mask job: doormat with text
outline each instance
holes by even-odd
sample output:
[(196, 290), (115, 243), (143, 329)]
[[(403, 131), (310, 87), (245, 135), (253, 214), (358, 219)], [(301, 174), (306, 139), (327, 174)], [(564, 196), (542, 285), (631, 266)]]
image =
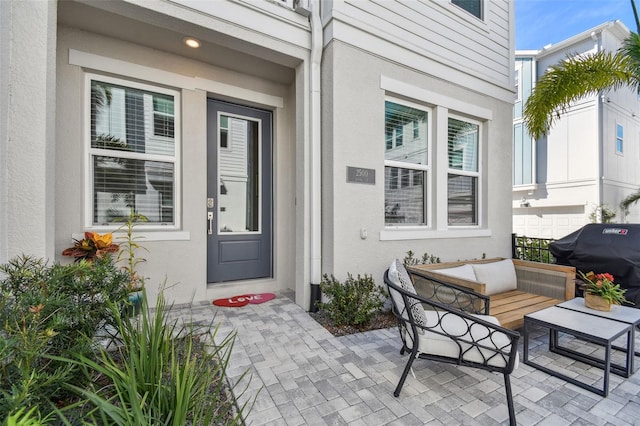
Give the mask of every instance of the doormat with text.
[(271, 293), (262, 293), (258, 294), (247, 294), (236, 296), (229, 298), (217, 299), (212, 302), (213, 305), (225, 307), (240, 307), (245, 306), (248, 304), (258, 304), (266, 302), (275, 298), (275, 294)]

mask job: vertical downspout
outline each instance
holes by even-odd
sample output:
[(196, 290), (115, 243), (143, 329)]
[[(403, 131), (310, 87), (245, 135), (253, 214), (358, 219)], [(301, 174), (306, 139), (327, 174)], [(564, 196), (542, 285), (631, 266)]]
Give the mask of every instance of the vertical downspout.
[[(603, 183), (604, 175), (603, 177), (604, 164), (604, 136), (603, 121), (604, 113), (603, 115), (604, 102), (602, 90), (597, 95), (597, 105), (598, 115), (597, 119), (598, 131), (598, 175), (597, 179), (598, 191), (598, 198), (596, 208), (596, 219), (598, 223), (602, 223), (602, 211), (599, 207), (603, 202)], [(598, 34), (592, 31), (591, 36), (592, 40), (596, 43), (596, 52), (599, 53), (602, 49), (602, 33)]]
[(310, 153), (311, 171), (310, 194), (310, 272), (311, 290), (310, 311), (315, 313), (318, 309), (316, 302), (321, 300), (320, 284), (321, 280), (321, 181), (321, 62), (323, 46), (323, 31), (320, 15), (319, 0), (310, 0), (311, 11), (310, 20), (311, 35), (310, 92), (310, 108), (311, 124), (310, 129), (311, 135), (310, 140), (311, 148)]

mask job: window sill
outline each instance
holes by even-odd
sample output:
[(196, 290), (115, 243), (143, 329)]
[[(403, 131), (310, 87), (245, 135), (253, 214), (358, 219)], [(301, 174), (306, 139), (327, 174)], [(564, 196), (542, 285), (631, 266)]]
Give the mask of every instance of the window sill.
[[(190, 232), (189, 231), (160, 231), (156, 232), (150, 231), (135, 231), (134, 236), (141, 239), (137, 243), (144, 244), (145, 242), (162, 241), (191, 241)], [(126, 236), (126, 235), (123, 231), (103, 230), (92, 230), (88, 229), (89, 232), (107, 233), (109, 232), (113, 233), (114, 243), (121, 243)], [(84, 238), (84, 234), (72, 234), (72, 239), (80, 239)]]
[(395, 229), (389, 228), (380, 232), (380, 240), (383, 241), (406, 240), (429, 239), (454, 238), (464, 238), (489, 237), (493, 234), (490, 229), (458, 229), (436, 230), (432, 230), (421, 228), (410, 227), (404, 228), (400, 229)]

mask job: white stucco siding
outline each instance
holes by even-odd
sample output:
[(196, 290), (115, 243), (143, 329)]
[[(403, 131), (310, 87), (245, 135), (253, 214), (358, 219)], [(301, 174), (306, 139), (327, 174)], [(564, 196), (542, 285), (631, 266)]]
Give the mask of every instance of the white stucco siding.
[(325, 44), (332, 37), (417, 70), (429, 70), (429, 74), (506, 101), (513, 101), (513, 77), (509, 19), (514, 3), (503, 1), (485, 1), (485, 20), (480, 20), (447, 1), (425, 1), (402, 2), (394, 0), (373, 0), (369, 1), (346, 0), (330, 2), (333, 8), (332, 20), (325, 35)]
[[(323, 223), (331, 222), (333, 226), (323, 226), (323, 270), (343, 278), (347, 272), (372, 274), (378, 281), (389, 262), (396, 257), (403, 258), (410, 249), (420, 256), (425, 252), (450, 260), (481, 257), (484, 253), (489, 256), (509, 256), (511, 225), (510, 202), (511, 174), (511, 130), (512, 104), (491, 98), (406, 68), (340, 42), (334, 42), (327, 47), (327, 54), (333, 61), (323, 63), (323, 71), (332, 78), (323, 81), (325, 91), (329, 91), (332, 101), (331, 108), (324, 108), (323, 147)], [(401, 98), (428, 106), (439, 98), (453, 99), (468, 106), (467, 116), (475, 106), (491, 112), (492, 119), (483, 121), (481, 154), (482, 185), (480, 189), (481, 225), (474, 230), (484, 235), (467, 233), (466, 237), (458, 238), (466, 231), (446, 229), (446, 216), (438, 218), (445, 223), (441, 233), (432, 232), (432, 238), (413, 235), (412, 239), (382, 239), (381, 234), (385, 229), (384, 203), (385, 113), (385, 98), (400, 95), (381, 88), (381, 76), (435, 94), (431, 99), (421, 99), (419, 94), (404, 93)], [(374, 185), (346, 182), (346, 166), (375, 169), (376, 180)], [(432, 207), (435, 203), (446, 203), (446, 193), (434, 194), (435, 173), (428, 184), (431, 196), (428, 201)], [(441, 112), (440, 118), (434, 118), (433, 125), (447, 128), (447, 115)], [(440, 165), (440, 179), (446, 179), (446, 169)], [(446, 137), (440, 140), (440, 153), (446, 144)], [(458, 114), (466, 112), (449, 110)], [(364, 229), (367, 238), (362, 238)]]
[(53, 190), (55, 175), (55, 92), (56, 2), (36, 2), (4, 1), (0, 11), (0, 23), (1, 28), (0, 54), (2, 58), (0, 81), (1, 122), (0, 141), (0, 166), (2, 170), (0, 180), (0, 262), (21, 254), (26, 254), (49, 259), (54, 253), (54, 233), (55, 200)]
[[(144, 239), (140, 241), (150, 251), (143, 256), (148, 260), (139, 267), (142, 275), (148, 277), (147, 286), (153, 299), (159, 286), (166, 284), (165, 295), (176, 304), (244, 293), (293, 288), (296, 253), (292, 240), (296, 234), (295, 203), (294, 198), (296, 183), (291, 177), (296, 169), (294, 136), (295, 94), (289, 87), (172, 54), (69, 27), (60, 27), (58, 35), (58, 105), (59, 117), (57, 131), (58, 148), (55, 196), (58, 202), (56, 218), (55, 251), (57, 260), (70, 261), (59, 254), (72, 243), (71, 238), (87, 229), (84, 220), (86, 177), (84, 173), (86, 160), (86, 139), (84, 119), (86, 113), (85, 68), (69, 63), (69, 51), (90, 52), (107, 63), (111, 60), (119, 61), (117, 75), (109, 75), (126, 80), (135, 74), (134, 80), (178, 90), (181, 98), (181, 153), (182, 173), (178, 181), (182, 191), (176, 207), (182, 211), (181, 220), (176, 231), (150, 231), (142, 233)], [(207, 259), (206, 236), (207, 158), (207, 98), (217, 96), (274, 110), (274, 278), (249, 282), (238, 282), (208, 287), (206, 281)], [(281, 107), (259, 103), (260, 99), (271, 100), (280, 99)], [(176, 86), (181, 82), (188, 81), (191, 88)], [(243, 95), (248, 93), (256, 95), (248, 101)], [(216, 92), (216, 87), (225, 90), (224, 96)], [(237, 88), (237, 98), (233, 97), (233, 88)], [(100, 73), (100, 69), (91, 69), (92, 73)], [(170, 74), (174, 80), (165, 79)]]
[(0, 63), (0, 263), (5, 263), (8, 259), (8, 216), (9, 212), (8, 201), (8, 190), (7, 186), (9, 177), (8, 162), (7, 158), (8, 148), (8, 110), (10, 105), (9, 96), (11, 84), (11, 80), (9, 74), (9, 68), (11, 48), (12, 2), (5, 1), (0, 3), (0, 58), (4, 58)]

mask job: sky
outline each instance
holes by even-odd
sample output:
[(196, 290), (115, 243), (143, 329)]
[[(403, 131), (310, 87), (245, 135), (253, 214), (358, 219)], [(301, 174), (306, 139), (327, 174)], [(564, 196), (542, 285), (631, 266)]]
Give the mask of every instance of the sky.
[[(549, 44), (554, 44), (590, 29), (611, 20), (621, 20), (629, 30), (637, 32), (633, 11), (630, 0), (515, 0), (515, 16), (516, 50), (537, 50)], [(640, 10), (640, 0), (636, 0), (636, 7)]]

